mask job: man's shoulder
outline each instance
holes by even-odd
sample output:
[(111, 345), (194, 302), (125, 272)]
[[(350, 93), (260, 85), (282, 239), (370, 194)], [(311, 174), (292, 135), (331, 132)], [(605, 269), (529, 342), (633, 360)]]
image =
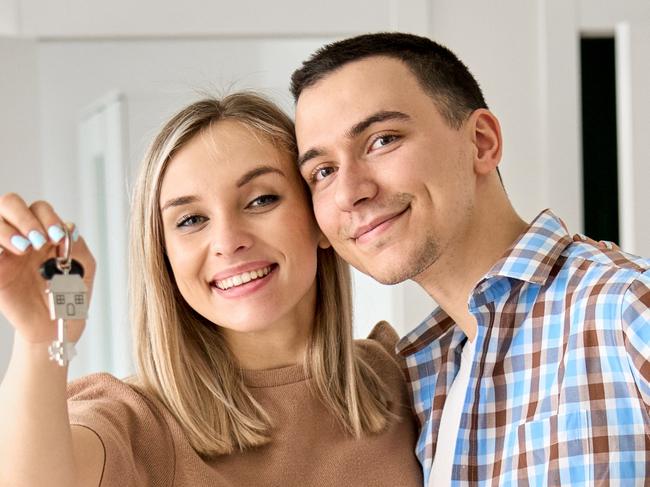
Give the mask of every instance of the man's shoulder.
[(589, 242), (573, 242), (565, 248), (561, 255), (562, 259), (561, 267), (592, 271), (593, 276), (601, 275), (603, 279), (620, 279), (632, 281), (647, 276), (650, 269), (650, 259), (631, 254), (618, 249), (610, 249), (602, 248)]

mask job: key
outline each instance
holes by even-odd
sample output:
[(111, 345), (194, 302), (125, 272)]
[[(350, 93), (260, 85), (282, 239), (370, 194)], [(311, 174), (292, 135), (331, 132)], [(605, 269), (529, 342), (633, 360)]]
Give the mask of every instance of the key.
[(76, 353), (73, 344), (67, 342), (66, 320), (86, 320), (88, 310), (88, 293), (83, 279), (84, 271), (82, 266), (71, 258), (71, 238), (67, 227), (64, 227), (65, 237), (62, 247), (57, 247), (57, 257), (50, 259), (43, 264), (40, 269), (41, 274), (48, 282), (47, 294), (51, 320), (57, 320), (57, 338), (48, 348), (50, 359), (55, 361), (61, 366), (67, 365)]
[[(63, 274), (63, 271), (59, 268), (59, 264), (60, 265), (55, 257), (49, 259), (41, 265), (39, 270), (43, 278), (47, 280), (51, 280), (54, 275), (59, 274)], [(70, 274), (76, 274), (84, 278), (84, 270), (82, 265), (76, 260), (72, 259), (71, 262)]]
[(68, 268), (63, 268), (62, 274), (54, 274), (50, 280), (47, 292), (51, 319), (57, 321), (57, 340), (52, 343), (49, 348), (50, 358), (55, 361), (61, 366), (67, 365), (76, 353), (74, 349), (74, 345), (67, 342), (66, 333), (66, 320), (87, 319), (88, 304), (87, 290), (82, 278), (77, 274), (71, 274)]
[(64, 274), (55, 274), (49, 282), (49, 286), (47, 292), (48, 296), (51, 319), (56, 320), (60, 319), (67, 320), (82, 320), (87, 318), (87, 291), (83, 279), (78, 275), (64, 271)]

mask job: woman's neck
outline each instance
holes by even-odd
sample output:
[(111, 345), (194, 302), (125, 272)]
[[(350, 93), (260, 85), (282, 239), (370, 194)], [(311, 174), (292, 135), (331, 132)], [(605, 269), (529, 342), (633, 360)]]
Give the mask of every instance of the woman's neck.
[(276, 321), (267, 325), (262, 330), (243, 332), (222, 327), (224, 337), (237, 362), (239, 368), (251, 370), (259, 370), (274, 369), (302, 363), (315, 320), (316, 300), (316, 283), (296, 304), (290, 311)]
[(255, 332), (235, 332), (231, 330), (225, 330), (224, 335), (229, 346), (237, 361), (239, 368), (253, 370), (277, 369), (302, 362), (305, 354), (311, 328), (307, 323), (297, 326), (289, 323), (283, 324), (278, 323), (266, 330)]

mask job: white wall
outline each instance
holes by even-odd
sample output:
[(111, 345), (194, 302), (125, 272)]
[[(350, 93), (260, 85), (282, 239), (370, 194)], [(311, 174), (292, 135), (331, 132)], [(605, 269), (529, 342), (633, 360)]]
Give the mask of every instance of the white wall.
[(536, 1), (502, 0), (495, 2), (481, 2), (462, 0), (432, 0), (431, 38), (446, 45), (460, 57), (479, 81), (489, 107), (500, 118), (504, 140), (504, 152), (501, 169), (506, 187), (515, 206), (526, 220), (533, 218), (545, 204), (540, 141), (540, 71), (538, 37), (538, 12)]
[(0, 0), (0, 36), (14, 36), (18, 34), (19, 30), (18, 0)]
[[(12, 191), (18, 192), (31, 201), (41, 193), (41, 179), (39, 175), (38, 151), (40, 136), (38, 120), (38, 105), (36, 43), (0, 37), (0, 148), (1, 152), (0, 167), (0, 195)], [(12, 329), (0, 315), (0, 377), (8, 362), (13, 336)]]
[(108, 2), (101, 0), (21, 0), (21, 30), (24, 35), (45, 38), (184, 37), (217, 36), (221, 37), (258, 36), (273, 36), (310, 37), (343, 36), (368, 31), (399, 29), (426, 34), (428, 26), (428, 0), (410, 0), (406, 3), (395, 0), (330, 0), (326, 2), (297, 0), (276, 0), (269, 2), (254, 0), (239, 0), (235, 2), (225, 2), (198, 0), (186, 0), (182, 2), (153, 0), (115, 0)]

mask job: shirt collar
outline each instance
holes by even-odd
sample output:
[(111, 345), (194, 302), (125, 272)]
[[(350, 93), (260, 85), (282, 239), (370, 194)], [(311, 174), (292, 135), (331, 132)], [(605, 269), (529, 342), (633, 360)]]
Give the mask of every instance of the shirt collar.
[[(572, 241), (565, 225), (549, 208), (539, 214), (528, 227), (479, 282), (475, 291), (491, 278), (501, 276), (541, 285), (546, 282), (555, 263), (565, 249)], [(396, 346), (396, 352), (403, 356), (411, 355), (441, 337), (451, 328), (455, 327), (455, 323), (442, 308), (439, 307), (416, 328), (401, 339)]]
[(401, 339), (396, 346), (396, 352), (400, 355), (405, 357), (411, 355), (430, 343), (437, 340), (442, 336), (450, 329), (455, 327), (455, 323), (441, 307), (437, 307), (432, 314), (427, 317), (421, 324)]
[(481, 281), (494, 277), (501, 276), (541, 285), (545, 284), (549, 277), (551, 271), (561, 254), (572, 241), (564, 224), (551, 210), (547, 209), (539, 214), (528, 227), (488, 272)]

